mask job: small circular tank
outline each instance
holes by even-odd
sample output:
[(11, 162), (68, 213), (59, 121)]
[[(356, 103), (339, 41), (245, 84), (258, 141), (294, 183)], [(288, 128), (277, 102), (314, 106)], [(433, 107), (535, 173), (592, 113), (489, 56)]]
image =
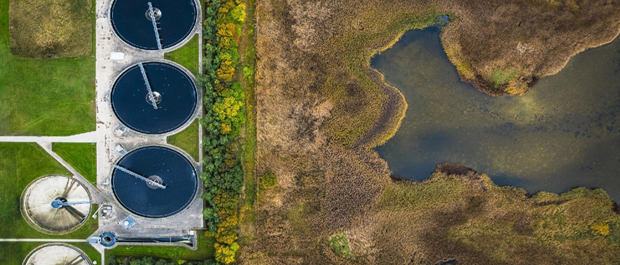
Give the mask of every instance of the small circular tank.
[(92, 263), (86, 254), (79, 249), (71, 245), (59, 243), (52, 243), (39, 246), (29, 253), (22, 265), (54, 265), (58, 264), (83, 265), (91, 265)]
[(22, 214), (28, 223), (39, 231), (50, 234), (67, 234), (77, 229), (87, 220), (91, 210), (91, 198), (87, 189), (77, 179), (70, 177), (53, 175), (39, 178), (28, 185), (22, 195), (20, 205)]

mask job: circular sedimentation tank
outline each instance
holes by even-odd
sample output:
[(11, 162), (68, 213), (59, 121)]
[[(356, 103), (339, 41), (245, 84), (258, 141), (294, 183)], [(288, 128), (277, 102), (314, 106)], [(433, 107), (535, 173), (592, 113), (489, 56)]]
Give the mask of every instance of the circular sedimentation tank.
[(87, 189), (75, 178), (64, 176), (57, 176), (56, 175), (40, 177), (28, 185), (22, 195), (20, 205), (22, 214), (28, 223), (39, 231), (50, 234), (64, 234), (69, 233), (79, 228), (88, 218), (91, 212), (91, 198)]
[(186, 155), (170, 148), (159, 146), (146, 146), (132, 150), (124, 156), (113, 166), (112, 177), (112, 187), (115, 197), (122, 206), (131, 212), (144, 217), (155, 218), (160, 218), (173, 215), (187, 208), (196, 195), (198, 187), (198, 178), (195, 168)]
[[(195, 26), (198, 12), (195, 0), (115, 0), (112, 5), (110, 11), (111, 23), (114, 30), (119, 37), (128, 44), (137, 48), (148, 50), (155, 50), (159, 49), (157, 42), (158, 35), (162, 49), (170, 48), (180, 43), (190, 36)], [(155, 17), (157, 32), (156, 36), (151, 17), (149, 3), (151, 3)]]
[[(182, 69), (169, 63), (157, 62), (146, 62), (129, 67), (118, 77), (113, 86), (111, 94), (112, 109), (120, 121), (127, 127), (139, 132), (147, 134), (160, 134), (174, 131), (190, 121), (196, 110), (198, 101), (197, 87), (191, 77)], [(150, 96), (149, 87), (156, 103), (155, 107)]]
[(30, 252), (24, 261), (22, 265), (48, 265), (53, 264), (88, 265), (92, 264), (89, 258), (84, 252), (77, 248), (67, 244), (53, 243), (43, 245), (36, 248)]

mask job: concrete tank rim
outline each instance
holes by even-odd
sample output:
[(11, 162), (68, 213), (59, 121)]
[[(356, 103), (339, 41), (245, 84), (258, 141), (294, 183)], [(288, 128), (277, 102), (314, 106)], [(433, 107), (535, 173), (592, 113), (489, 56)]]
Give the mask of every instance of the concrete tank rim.
[[(196, 18), (192, 29), (187, 36), (178, 43), (170, 47), (162, 49), (161, 52), (166, 53), (176, 50), (182, 47), (190, 41), (198, 32), (202, 27), (202, 4), (197, 0), (193, 0), (195, 4), (196, 8)], [(124, 41), (118, 34), (112, 22), (112, 16), (111, 18), (112, 11), (112, 7), (116, 0), (110, 0), (108, 5), (109, 5), (106, 9), (106, 19), (109, 26), (113, 35), (124, 44), (129, 47), (138, 51), (156, 52), (160, 51), (156, 49), (152, 50), (144, 49), (136, 47)]]
[(196, 93), (196, 100), (194, 108), (191, 115), (189, 115), (187, 120), (182, 124), (176, 128), (170, 131), (162, 133), (154, 133), (152, 134), (139, 131), (130, 127), (118, 117), (112, 103), (111, 98), (108, 102), (116, 120), (128, 129), (140, 136), (144, 136), (159, 135), (167, 137), (178, 133), (189, 127), (193, 121), (202, 116), (199, 112), (202, 102), (202, 89), (198, 85), (195, 76), (185, 67), (175, 62), (164, 59), (149, 59), (141, 61), (130, 64), (117, 73), (114, 78), (109, 92), (110, 98), (117, 82), (121, 76), (134, 67), (141, 63), (145, 64), (150, 63), (160, 63), (172, 65), (177, 68), (189, 78), (193, 86)]
[[(135, 147), (130, 150), (126, 154), (115, 159), (112, 165), (118, 164), (126, 155), (132, 152), (142, 148), (151, 147), (161, 147), (169, 149), (178, 153), (191, 165), (194, 172), (196, 176), (196, 187), (193, 195), (187, 204), (179, 211), (171, 215), (160, 217), (155, 217), (145, 216), (134, 212), (125, 207), (116, 196), (112, 182), (110, 188), (112, 192), (113, 198), (119, 207), (128, 214), (139, 218), (154, 219), (169, 218), (177, 216), (184, 213), (200, 196), (202, 189), (203, 184), (199, 174), (200, 172), (199, 168), (200, 164), (196, 163), (190, 155), (186, 152), (180, 148), (166, 143), (167, 144), (147, 144), (139, 145)], [(108, 176), (112, 181), (115, 168), (111, 167)]]

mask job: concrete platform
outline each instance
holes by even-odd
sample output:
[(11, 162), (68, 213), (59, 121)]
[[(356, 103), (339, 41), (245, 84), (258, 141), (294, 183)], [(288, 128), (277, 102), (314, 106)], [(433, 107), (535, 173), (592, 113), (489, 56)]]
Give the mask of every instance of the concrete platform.
[[(191, 230), (204, 229), (204, 219), (202, 215), (203, 205), (203, 200), (199, 197), (202, 193), (203, 183), (199, 183), (200, 189), (191, 204), (184, 210), (172, 216), (158, 219), (142, 217), (131, 213), (117, 203), (111, 189), (110, 182), (112, 166), (122, 155), (118, 152), (117, 145), (121, 145), (126, 151), (145, 145), (161, 145), (178, 150), (178, 148), (166, 144), (166, 137), (177, 133), (185, 129), (191, 122), (172, 132), (161, 135), (148, 135), (135, 132), (128, 129), (120, 135), (114, 131), (122, 125), (114, 114), (109, 101), (109, 97), (114, 81), (126, 68), (139, 62), (150, 61), (164, 61), (164, 53), (178, 48), (186, 44), (194, 35), (174, 47), (161, 51), (151, 51), (139, 50), (124, 43), (113, 31), (109, 17), (109, 11), (112, 0), (96, 0), (96, 124), (97, 160), (97, 189), (107, 196), (107, 200), (102, 204), (112, 206), (110, 218), (104, 218), (99, 213), (99, 230), (92, 236), (96, 236), (104, 232), (112, 232), (118, 236), (127, 237), (160, 237), (189, 235)], [(127, 229), (120, 224), (128, 215), (136, 221), (136, 226)], [(201, 36), (201, 27), (202, 15), (199, 9), (197, 21), (194, 32)], [(198, 109), (191, 120), (200, 116), (202, 112), (202, 94), (199, 89), (199, 96)], [(194, 165), (200, 173), (200, 160)], [(175, 62), (165, 61), (173, 64), (183, 68)]]

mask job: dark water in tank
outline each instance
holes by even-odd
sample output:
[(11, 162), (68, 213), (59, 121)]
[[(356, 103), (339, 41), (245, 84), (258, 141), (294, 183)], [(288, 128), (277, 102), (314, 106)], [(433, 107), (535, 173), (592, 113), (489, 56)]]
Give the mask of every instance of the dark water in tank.
[(143, 181), (117, 169), (113, 170), (112, 185), (116, 198), (128, 210), (136, 214), (147, 217), (166, 217), (179, 212), (187, 207), (191, 202), (197, 190), (197, 174), (192, 164), (181, 154), (171, 149), (158, 146), (149, 146), (139, 148), (130, 152), (119, 161), (118, 165), (143, 176), (148, 177), (155, 175), (160, 177), (166, 188), (151, 188)]
[(194, 27), (197, 14), (197, 8), (194, 0), (115, 0), (111, 8), (110, 17), (112, 21), (112, 26), (122, 40), (135, 47), (143, 49), (152, 50), (158, 49), (157, 42), (151, 20), (147, 18), (148, 2), (152, 3), (153, 7), (161, 11), (161, 17), (157, 20), (157, 24), (163, 48), (171, 47), (179, 43), (189, 35)]
[(195, 85), (191, 78), (180, 69), (172, 65), (158, 62), (143, 63), (152, 91), (162, 96), (158, 104), (158, 109), (155, 109), (147, 98), (148, 91), (139, 67), (136, 65), (131, 67), (118, 77), (111, 94), (111, 100), (113, 109), (120, 121), (128, 127), (139, 132), (150, 134), (159, 134), (173, 131), (189, 121), (196, 108), (197, 102), (197, 93)]
[(376, 148), (381, 157), (387, 161), (394, 174), (400, 177), (415, 180), (428, 179), (436, 164), (444, 162), (461, 163), (487, 174), (499, 185), (508, 185), (521, 187), (532, 193), (540, 190), (562, 192), (577, 186), (605, 189), (616, 202), (620, 201), (620, 89), (620, 40), (616, 40), (610, 44), (585, 51), (571, 59), (566, 68), (556, 75), (544, 78), (525, 96), (494, 98), (481, 93), (470, 85), (460, 81), (455, 68), (448, 60), (440, 43), (438, 26), (422, 30), (408, 31), (393, 47), (374, 57), (371, 61), (371, 65), (385, 75), (386, 82), (400, 89), (408, 104), (406, 115), (396, 135), (384, 145)]

